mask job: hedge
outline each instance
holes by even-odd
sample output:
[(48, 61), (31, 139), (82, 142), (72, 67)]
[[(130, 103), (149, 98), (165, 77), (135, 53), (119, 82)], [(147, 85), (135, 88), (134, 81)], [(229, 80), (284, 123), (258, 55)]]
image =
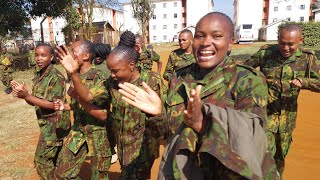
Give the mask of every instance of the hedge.
[(289, 24), (298, 24), (303, 30), (303, 34), (304, 40), (303, 45), (308, 46), (319, 46), (320, 44), (320, 22), (285, 22), (287, 23), (282, 23), (282, 24), (278, 26), (278, 29), (282, 28), (284, 25)]

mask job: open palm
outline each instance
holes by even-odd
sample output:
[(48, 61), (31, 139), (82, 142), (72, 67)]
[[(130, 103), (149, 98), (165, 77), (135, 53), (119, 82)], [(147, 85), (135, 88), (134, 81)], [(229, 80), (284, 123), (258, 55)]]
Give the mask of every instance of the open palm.
[(58, 58), (57, 58), (62, 66), (66, 69), (67, 72), (71, 74), (74, 73), (78, 72), (79, 66), (78, 62), (75, 60), (73, 58), (69, 51), (65, 45), (63, 45), (63, 50), (61, 47), (57, 46), (55, 51), (57, 55)]
[(138, 108), (146, 113), (153, 115), (160, 115), (162, 111), (162, 102), (160, 98), (157, 93), (150, 88), (144, 81), (142, 85), (145, 90), (142, 89), (134, 85), (129, 83), (119, 84), (120, 89), (119, 92), (123, 95), (122, 99), (131, 105), (132, 105)]

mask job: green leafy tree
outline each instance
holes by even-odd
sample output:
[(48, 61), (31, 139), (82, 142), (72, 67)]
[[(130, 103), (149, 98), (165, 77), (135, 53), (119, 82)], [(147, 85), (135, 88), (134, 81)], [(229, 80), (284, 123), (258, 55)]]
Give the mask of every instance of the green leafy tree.
[(80, 17), (80, 16), (77, 10), (73, 5), (73, 1), (71, 0), (70, 0), (69, 4), (65, 9), (62, 15), (66, 20), (67, 22), (67, 24), (62, 30), (65, 35), (67, 43), (69, 42), (73, 42), (75, 40), (74, 37), (74, 33), (79, 30), (81, 24)]
[(136, 19), (139, 26), (141, 30), (142, 35), (144, 39), (147, 39), (147, 33), (149, 25), (149, 21), (154, 14), (154, 10), (152, 6), (152, 4), (150, 0), (132, 0), (131, 3), (133, 12), (132, 16)]

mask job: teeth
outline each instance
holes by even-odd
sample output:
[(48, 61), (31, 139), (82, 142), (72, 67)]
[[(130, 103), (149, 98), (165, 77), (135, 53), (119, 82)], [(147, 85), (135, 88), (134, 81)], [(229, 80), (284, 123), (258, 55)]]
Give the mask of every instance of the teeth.
[(200, 51), (201, 54), (213, 54), (215, 52), (211, 51)]

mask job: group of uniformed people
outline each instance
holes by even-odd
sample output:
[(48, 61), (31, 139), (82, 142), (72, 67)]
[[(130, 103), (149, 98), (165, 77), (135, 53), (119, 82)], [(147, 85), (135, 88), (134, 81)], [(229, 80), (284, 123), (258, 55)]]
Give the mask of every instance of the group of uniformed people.
[[(24, 83), (11, 81), (14, 96), (24, 99), (29, 104), (35, 106), (40, 131), (40, 135), (35, 157), (35, 164), (39, 175), (44, 179), (78, 179), (81, 166), (88, 156), (91, 163), (91, 179), (107, 179), (112, 156), (116, 145), (121, 168), (120, 179), (149, 179), (153, 162), (159, 155), (160, 140), (164, 140), (165, 147), (157, 179), (282, 179), (285, 159), (292, 141), (292, 133), (295, 127), (297, 108), (297, 99), (300, 89), (307, 89), (316, 92), (320, 91), (319, 75), (320, 65), (313, 51), (298, 48), (303, 41), (302, 30), (298, 25), (286, 25), (279, 30), (278, 45), (266, 45), (242, 64), (237, 63), (228, 56), (232, 50), (233, 40), (233, 23), (229, 17), (219, 12), (212, 12), (201, 18), (196, 26), (194, 36), (190, 30), (183, 30), (179, 35), (179, 49), (170, 52), (163, 78), (168, 81), (168, 88), (164, 85), (160, 75), (161, 67), (160, 57), (151, 46), (144, 47), (143, 38), (128, 31), (122, 34), (118, 45), (112, 51), (110, 46), (101, 44), (95, 45), (87, 40), (81, 40), (73, 43), (70, 51), (66, 46), (53, 48), (46, 44), (39, 44), (35, 49), (35, 61), (37, 66), (32, 92), (29, 93)], [(64, 76), (53, 65), (57, 59), (64, 68), (70, 79), (70, 88), (66, 91), (72, 101), (67, 101), (65, 97), (66, 86)], [(74, 124), (70, 126), (70, 110), (73, 110)], [(157, 72), (152, 71), (152, 61), (157, 61)]]

